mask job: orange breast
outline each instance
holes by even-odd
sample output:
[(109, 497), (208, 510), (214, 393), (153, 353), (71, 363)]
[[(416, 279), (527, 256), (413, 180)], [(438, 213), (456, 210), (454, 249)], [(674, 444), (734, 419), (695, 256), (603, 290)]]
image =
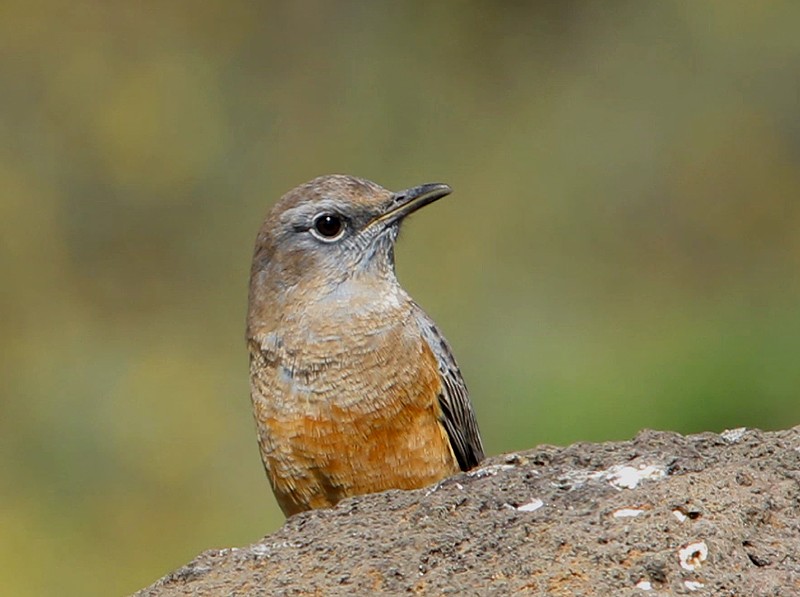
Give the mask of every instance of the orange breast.
[[(254, 355), (251, 373), (253, 400), (262, 456), (279, 504), (287, 515), (308, 509), (332, 506), (345, 497), (393, 489), (410, 489), (429, 485), (459, 470), (445, 430), (441, 424), (438, 397), (441, 391), (441, 381), (435, 357), (422, 338), (401, 326), (349, 341), (325, 342), (326, 346), (305, 346), (306, 354), (295, 355), (290, 369), (284, 359), (271, 362)], [(314, 360), (314, 351), (325, 353), (324, 367), (309, 366)]]

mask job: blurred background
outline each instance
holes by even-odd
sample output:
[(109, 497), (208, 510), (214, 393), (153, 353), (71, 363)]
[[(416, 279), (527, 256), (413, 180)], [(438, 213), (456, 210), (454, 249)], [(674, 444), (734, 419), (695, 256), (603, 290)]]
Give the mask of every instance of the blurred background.
[(489, 454), (526, 449), (540, 444), (627, 439), (644, 427), (690, 432), (738, 427), (784, 428), (800, 423), (800, 2), (556, 2), (538, 3), (196, 2), (144, 3), (5, 0), (0, 11), (0, 576), (5, 595), (110, 595), (132, 593), (207, 548), (248, 544), (283, 523), (262, 470), (250, 410), (244, 328), (249, 264), (255, 232), (268, 208), (286, 190), (321, 173), (344, 172), (366, 177), (395, 190), (433, 180), (450, 183), (456, 193), (407, 222), (397, 253), (400, 281), (446, 331), (471, 389)]

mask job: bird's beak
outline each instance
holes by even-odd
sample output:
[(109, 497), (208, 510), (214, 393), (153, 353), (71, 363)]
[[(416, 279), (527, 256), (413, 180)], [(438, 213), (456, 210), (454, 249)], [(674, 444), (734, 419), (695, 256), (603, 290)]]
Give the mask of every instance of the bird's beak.
[(441, 183), (428, 183), (394, 193), (391, 200), (384, 213), (374, 220), (373, 224), (381, 223), (385, 226), (389, 226), (399, 221), (415, 211), (451, 193), (452, 189), (448, 185)]

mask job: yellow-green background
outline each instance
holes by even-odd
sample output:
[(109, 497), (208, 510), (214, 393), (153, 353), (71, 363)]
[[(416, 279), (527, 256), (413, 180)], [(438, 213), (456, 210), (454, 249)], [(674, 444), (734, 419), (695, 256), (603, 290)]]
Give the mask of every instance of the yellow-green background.
[(365, 176), (394, 189), (431, 181), (447, 181), (456, 193), (408, 222), (397, 252), (400, 279), (447, 333), (467, 378), (490, 454), (559, 442), (629, 438), (643, 427), (691, 432), (741, 426), (786, 428), (800, 421), (800, 2), (719, 2), (100, 2), (5, 0), (0, 11), (0, 579), (3, 595), (116, 595), (138, 589), (207, 548), (246, 544), (277, 528), (282, 520), (261, 470), (250, 412), (243, 330), (251, 243), (264, 212), (284, 191), (321, 173), (342, 172)]

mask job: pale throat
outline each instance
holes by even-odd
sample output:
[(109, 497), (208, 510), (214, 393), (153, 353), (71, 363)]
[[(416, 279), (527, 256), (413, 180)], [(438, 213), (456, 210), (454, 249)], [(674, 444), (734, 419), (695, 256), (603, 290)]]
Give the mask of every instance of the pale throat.
[(395, 277), (391, 276), (362, 276), (348, 278), (324, 293), (314, 292), (301, 295), (279, 307), (280, 312), (275, 314), (274, 325), (260, 331), (256, 338), (262, 349), (278, 357), (291, 355), (295, 358), (331, 358), (333, 354), (322, 355), (330, 350), (337, 352), (338, 345), (360, 344), (363, 340), (377, 336), (407, 322), (413, 312), (413, 304), (409, 296), (400, 286)]

